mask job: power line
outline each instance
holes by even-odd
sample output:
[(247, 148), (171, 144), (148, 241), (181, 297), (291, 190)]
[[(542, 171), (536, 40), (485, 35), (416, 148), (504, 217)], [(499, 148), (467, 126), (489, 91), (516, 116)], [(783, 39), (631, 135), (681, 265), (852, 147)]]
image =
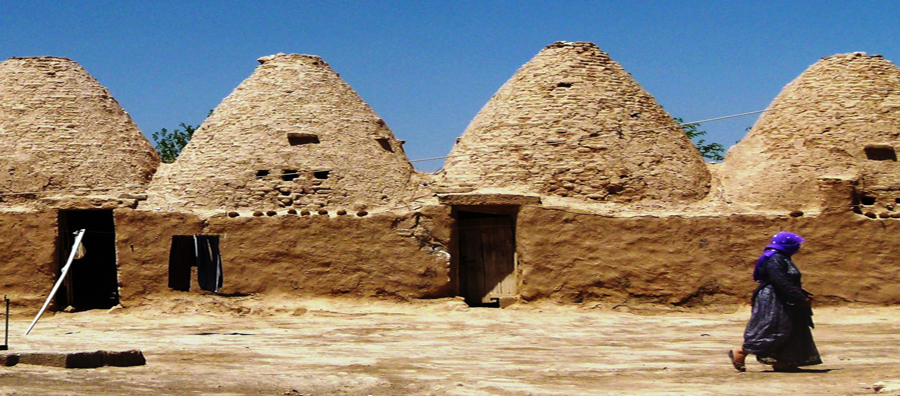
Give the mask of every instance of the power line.
[[(106, 187), (43, 191), (25, 192), (2, 192), (0, 196), (15, 196), (49, 194), (72, 192), (82, 192), (105, 191), (120, 189), (128, 189), (129, 185), (122, 187)], [(408, 163), (415, 163), (486, 154), (500, 152), (511, 146), (523, 146), (534, 145), (538, 143), (530, 143), (512, 144), (504, 145), (503, 149), (484, 151), (476, 153), (460, 154), (409, 160)], [(723, 116), (677, 124), (678, 126), (694, 125), (757, 114), (783, 108), (772, 108)], [(294, 171), (273, 175), (256, 176), (256, 180), (270, 180), (281, 177), (284, 181), (291, 181), (304, 174), (298, 171)], [(303, 173), (315, 173), (339, 170), (355, 169), (360, 167), (342, 167), (338, 166), (325, 169), (307, 171)], [(662, 126), (634, 131), (631, 133), (642, 133), (671, 128), (671, 126)], [(402, 163), (392, 162), (369, 164), (368, 167), (396, 165), (403, 165)], [(601, 136), (590, 136), (577, 139), (572, 142), (576, 143), (603, 137)], [(568, 141), (549, 141), (545, 144), (552, 146), (564, 144)], [(180, 183), (159, 183), (154, 186), (180, 186)], [(131, 188), (139, 188), (142, 192), (147, 187), (131, 186)], [(289, 180), (285, 180), (285, 177), (292, 178)]]
[[(763, 113), (769, 111), (776, 110), (776, 108), (766, 108), (766, 109), (742, 113), (683, 123), (675, 123), (680, 126), (693, 125), (698, 125), (702, 123), (711, 122), (757, 114)], [(434, 157), (416, 160), (412, 160), (409, 162), (420, 162), (451, 158), (470, 156), (491, 153), (499, 152), (504, 150), (498, 149), (491, 151), (484, 151), (477, 153), (451, 155), (440, 157)], [(642, 133), (671, 128), (671, 126), (662, 126), (634, 131), (631, 132), (635, 133)], [(573, 143), (579, 143), (584, 141), (602, 138), (602, 136), (587, 137), (576, 139)], [(548, 141), (547, 144), (552, 146), (565, 144), (568, 141)], [(522, 146), (530, 144), (511, 144), (506, 146)]]

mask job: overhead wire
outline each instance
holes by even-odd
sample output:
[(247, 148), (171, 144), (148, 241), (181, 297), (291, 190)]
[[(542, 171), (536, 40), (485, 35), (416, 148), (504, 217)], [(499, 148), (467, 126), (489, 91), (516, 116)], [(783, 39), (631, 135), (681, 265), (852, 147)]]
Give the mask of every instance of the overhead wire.
[[(36, 195), (74, 192), (87, 192), (117, 190), (127, 189), (129, 185), (120, 187), (103, 187), (23, 192), (0, 192), (0, 197), (7, 196)], [(481, 151), (477, 153), (467, 153), (410, 160), (407, 162), (416, 163), (487, 154), (505, 151), (511, 146), (533, 146), (543, 142), (532, 143), (505, 144), (503, 148), (493, 150)], [(256, 180), (267, 180), (281, 178), (285, 181), (289, 181), (304, 174), (338, 170), (356, 169), (360, 166), (346, 167), (336, 166), (328, 169), (314, 170), (302, 172), (296, 171), (277, 174), (268, 174), (264, 176), (256, 176)], [(770, 107), (765, 109), (681, 123), (676, 124), (680, 126), (695, 125), (768, 112), (785, 107), (774, 108)], [(630, 133), (642, 133), (671, 128), (671, 126), (661, 126), (633, 131)], [(373, 167), (395, 165), (402, 165), (402, 163), (392, 162), (368, 163), (366, 167)], [(604, 136), (587, 136), (570, 142), (576, 143), (600, 138)], [(542, 143), (552, 146), (565, 144), (570, 141), (550, 141)], [(177, 186), (181, 183), (158, 183), (157, 186), (165, 186), (170, 185)], [(143, 191), (147, 186), (130, 186)], [(284, 177), (293, 178), (288, 180)]]

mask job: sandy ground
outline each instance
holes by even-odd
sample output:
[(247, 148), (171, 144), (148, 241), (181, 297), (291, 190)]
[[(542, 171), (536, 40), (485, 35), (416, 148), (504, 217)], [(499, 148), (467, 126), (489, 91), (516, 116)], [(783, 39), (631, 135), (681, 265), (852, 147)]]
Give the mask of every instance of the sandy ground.
[(0, 395), (66, 394), (71, 395), (127, 394), (280, 395), (372, 394), (377, 395), (476, 395), (675, 394), (710, 395), (733, 394), (875, 394), (874, 382), (900, 380), (900, 355), (896, 354), (900, 333), (900, 307), (821, 308), (816, 311), (817, 327), (814, 332), (825, 363), (806, 373), (776, 373), (752, 360), (746, 373), (737, 373), (727, 361), (726, 350), (738, 344), (750, 310), (743, 306), (735, 312), (690, 312), (630, 311), (610, 308), (519, 304), (506, 309), (468, 308), (456, 299), (406, 302), (354, 302), (343, 300), (306, 300), (272, 306), (252, 297), (229, 298), (208, 296), (192, 300), (148, 301), (134, 308), (45, 315), (30, 336), (21, 336), (32, 318), (22, 315), (11, 318), (10, 352), (38, 352), (142, 349), (148, 365), (124, 368), (70, 369), (25, 365), (0, 368)]

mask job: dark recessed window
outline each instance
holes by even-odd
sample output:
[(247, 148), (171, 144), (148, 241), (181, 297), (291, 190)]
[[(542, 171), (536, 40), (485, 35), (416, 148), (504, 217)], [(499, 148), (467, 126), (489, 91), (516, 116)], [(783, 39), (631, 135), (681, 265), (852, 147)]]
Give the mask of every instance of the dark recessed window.
[(897, 161), (897, 157), (895, 151), (893, 147), (888, 145), (868, 145), (864, 147), (864, 149), (866, 155), (869, 160), (886, 161), (884, 160)]
[(875, 204), (877, 198), (868, 196), (862, 196), (861, 201), (862, 205), (866, 206), (870, 206)]
[(288, 140), (290, 145), (293, 146), (311, 144), (319, 144), (320, 142), (318, 136), (314, 134), (300, 133), (296, 133), (292, 132), (287, 134)]
[(376, 141), (377, 141), (383, 150), (390, 152), (394, 152), (393, 148), (388, 138), (377, 138)]
[(262, 179), (268, 176), (269, 174), (269, 170), (258, 170), (256, 173), (256, 178), (258, 179)]
[(282, 179), (285, 181), (292, 181), (298, 178), (299, 174), (297, 170), (289, 169), (283, 169), (282, 172)]
[(319, 172), (314, 172), (314, 177), (317, 179), (328, 179), (329, 177), (330, 171), (317, 171)]
[(561, 82), (557, 84), (557, 87), (568, 88), (572, 86), (573, 84), (570, 82)]

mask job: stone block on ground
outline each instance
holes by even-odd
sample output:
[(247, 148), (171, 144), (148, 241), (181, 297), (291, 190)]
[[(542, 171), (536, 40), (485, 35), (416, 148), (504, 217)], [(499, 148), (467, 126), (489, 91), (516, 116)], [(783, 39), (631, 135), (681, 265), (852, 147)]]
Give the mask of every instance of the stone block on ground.
[(140, 350), (130, 350), (128, 351), (106, 351), (106, 364), (110, 366), (121, 367), (136, 366), (145, 365), (147, 361)]
[(0, 366), (15, 366), (19, 362), (19, 358), (18, 354), (12, 353), (7, 353), (3, 354), (0, 354)]

